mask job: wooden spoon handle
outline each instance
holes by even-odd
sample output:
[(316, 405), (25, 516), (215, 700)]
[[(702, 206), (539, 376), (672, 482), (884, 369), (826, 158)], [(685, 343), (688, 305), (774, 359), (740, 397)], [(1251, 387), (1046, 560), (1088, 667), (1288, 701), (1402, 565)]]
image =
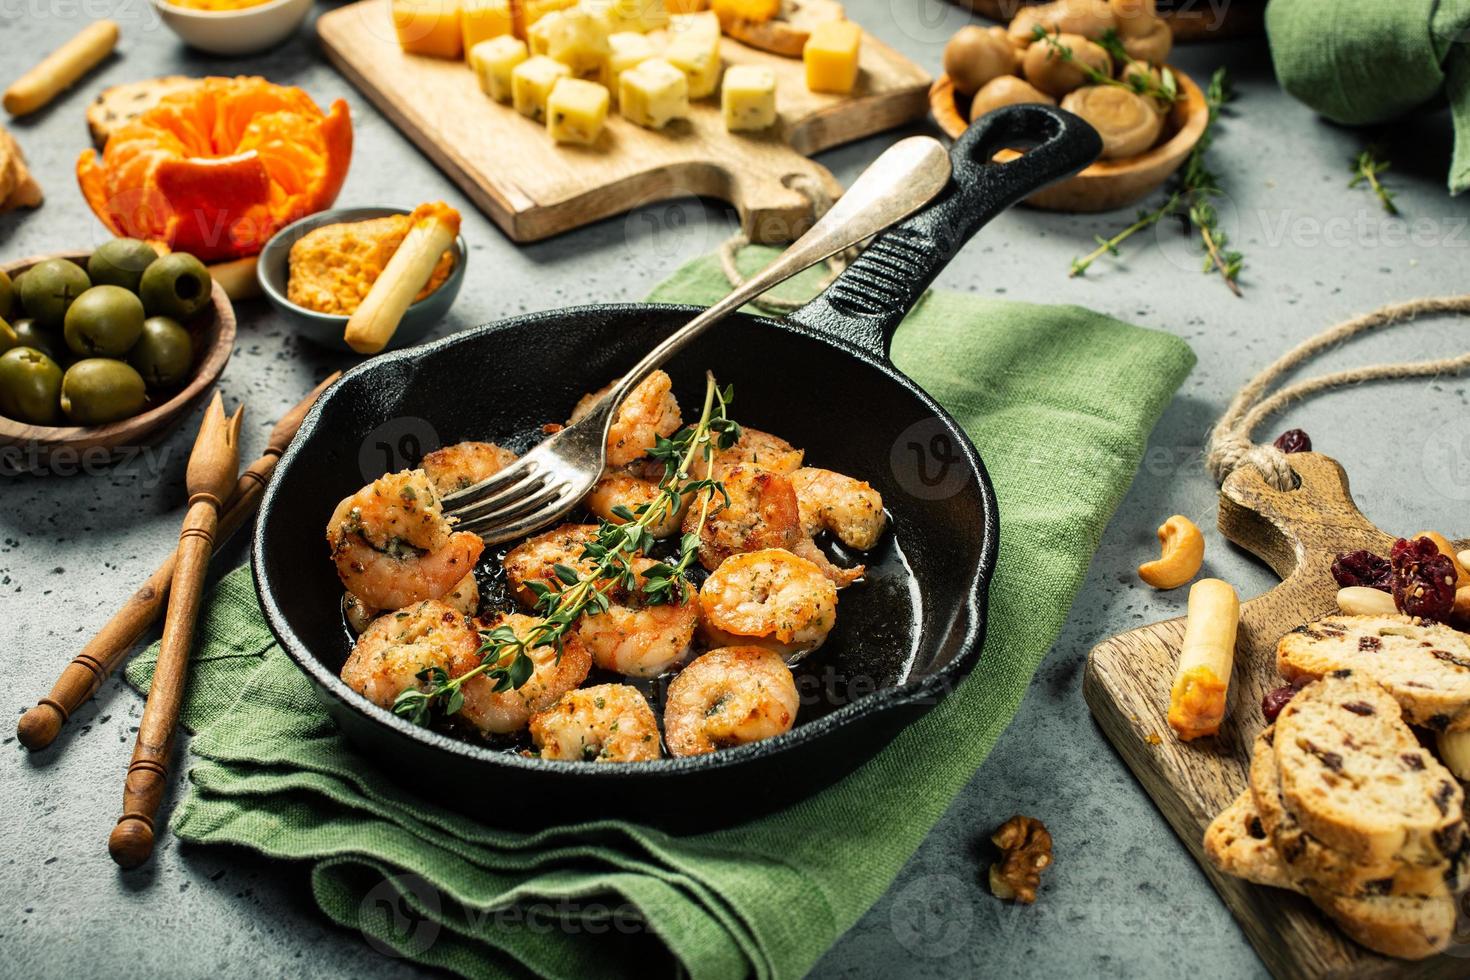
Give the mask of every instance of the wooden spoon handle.
[(190, 649), (213, 543), (218, 527), (218, 501), (208, 494), (196, 494), (192, 499), (181, 531), (158, 662), (148, 694), (124, 788), (123, 812), (110, 837), (109, 850), (116, 863), (127, 870), (138, 866), (150, 857), (154, 841), (154, 819), (167, 785), (167, 772), (187, 679)]

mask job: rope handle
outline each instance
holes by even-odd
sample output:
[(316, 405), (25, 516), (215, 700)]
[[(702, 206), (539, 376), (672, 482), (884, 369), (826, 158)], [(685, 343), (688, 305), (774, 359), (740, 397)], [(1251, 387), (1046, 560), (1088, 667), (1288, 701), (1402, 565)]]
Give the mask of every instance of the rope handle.
[(1325, 351), (1357, 335), (1413, 321), (1422, 315), (1470, 314), (1470, 294), (1392, 304), (1337, 325), (1299, 344), (1257, 375), (1240, 390), (1210, 435), (1205, 464), (1219, 485), (1235, 470), (1244, 465), (1254, 465), (1269, 485), (1280, 492), (1295, 488), (1296, 482), (1285, 453), (1271, 445), (1256, 445), (1249, 437), (1267, 419), (1290, 404), (1318, 393), (1373, 381), (1432, 377), (1470, 372), (1470, 353), (1442, 359), (1398, 364), (1374, 365), (1336, 372), (1288, 385), (1268, 395), (1268, 391), (1280, 377)]
[[(739, 252), (752, 243), (742, 229), (720, 244), (718, 255), (723, 273), (732, 288), (738, 288), (746, 283), (746, 278), (739, 270), (737, 262)], [(834, 202), (819, 180), (806, 174), (793, 174), (789, 179), (789, 186), (811, 200), (814, 222), (821, 219), (832, 206)], [(859, 247), (851, 247), (826, 259), (827, 273), (820, 281), (816, 292), (821, 292), (837, 278), (860, 253)], [(750, 303), (765, 311), (779, 316), (792, 312), (806, 305), (807, 300), (793, 300), (778, 296), (772, 291), (758, 297)]]

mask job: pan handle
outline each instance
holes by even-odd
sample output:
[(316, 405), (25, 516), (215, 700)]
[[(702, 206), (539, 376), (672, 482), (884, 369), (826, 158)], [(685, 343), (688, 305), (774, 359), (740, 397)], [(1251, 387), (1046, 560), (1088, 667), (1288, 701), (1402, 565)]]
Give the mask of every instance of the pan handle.
[[(787, 318), (815, 331), (838, 337), (885, 358), (896, 327), (959, 249), (992, 218), (1038, 190), (1073, 175), (1097, 159), (1103, 147), (1098, 133), (1078, 116), (1052, 106), (1029, 104), (1006, 107), (988, 114), (970, 126), (951, 149), (952, 176), (948, 185), (927, 207), (880, 235), (825, 291)], [(1021, 156), (1004, 164), (991, 160), (1004, 147), (1031, 147)]]

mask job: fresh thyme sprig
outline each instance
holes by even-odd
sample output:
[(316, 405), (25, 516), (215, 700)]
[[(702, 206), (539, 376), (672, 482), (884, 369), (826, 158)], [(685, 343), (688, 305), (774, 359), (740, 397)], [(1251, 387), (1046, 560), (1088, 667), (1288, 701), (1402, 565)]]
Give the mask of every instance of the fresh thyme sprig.
[(1395, 202), (1395, 195), (1380, 178), (1393, 166), (1390, 160), (1378, 158), (1379, 148), (1370, 147), (1361, 152), (1355, 161), (1355, 175), (1348, 185), (1351, 189), (1366, 184), (1378, 198), (1385, 212), (1391, 215), (1399, 215), (1399, 210)]
[[(715, 450), (729, 448), (740, 436), (740, 427), (727, 413), (734, 396), (733, 387), (719, 388), (709, 373), (700, 419), (671, 438), (660, 438), (649, 454), (665, 466), (655, 498), (633, 509), (620, 505), (612, 511), (624, 524), (600, 521), (596, 535), (579, 556), (594, 563), (585, 574), (561, 563), (552, 566), (556, 581), (527, 581), (526, 586), (536, 597), (535, 608), (542, 616), (521, 636), (508, 624), (481, 633), (480, 665), (452, 679), (442, 667), (429, 667), (416, 675), (422, 687), (405, 690), (394, 701), (393, 712), (419, 725), (427, 725), (437, 716), (451, 716), (463, 708), (463, 683), (481, 674), (494, 681), (494, 692), (520, 688), (534, 672), (531, 650), (554, 646), (559, 658), (564, 640), (580, 617), (607, 612), (614, 588), (641, 592), (643, 602), (650, 605), (684, 602), (687, 597), (687, 581), (683, 577), (697, 557), (701, 532), (716, 495), (728, 502), (723, 485), (712, 476)], [(678, 561), (656, 562), (636, 572), (631, 560), (654, 544), (652, 530), (692, 495), (699, 495), (699, 515), (693, 529), (681, 536)], [(692, 479), (694, 461), (703, 460), (705, 477)]]
[(1213, 200), (1224, 193), (1217, 175), (1206, 165), (1205, 156), (1215, 136), (1215, 125), (1223, 107), (1235, 98), (1225, 68), (1219, 68), (1213, 75), (1205, 93), (1208, 117), (1204, 132), (1173, 180), (1169, 196), (1162, 205), (1151, 211), (1140, 211), (1132, 224), (1110, 238), (1095, 236), (1098, 246), (1094, 251), (1072, 262), (1070, 276), (1084, 276), (1092, 264), (1104, 255), (1119, 256), (1121, 245), (1135, 234), (1170, 217), (1177, 217), (1186, 232), (1197, 232), (1204, 251), (1204, 272), (1217, 272), (1235, 295), (1242, 295), (1238, 280), (1245, 259), (1241, 253), (1230, 248), (1228, 235), (1220, 226)]
[[(1177, 101), (1179, 94), (1177, 79), (1172, 70), (1166, 66), (1159, 66), (1159, 78), (1156, 82), (1149, 71), (1133, 71), (1123, 79), (1118, 79), (1084, 62), (1078, 60), (1070, 47), (1059, 40), (1060, 29), (1054, 35), (1038, 24), (1033, 27), (1033, 40), (1045, 43), (1061, 60), (1074, 66), (1094, 85), (1107, 85), (1127, 89), (1139, 95), (1151, 97), (1167, 108)], [(1135, 60), (1128, 54), (1116, 32), (1110, 28), (1098, 42), (1120, 65)]]

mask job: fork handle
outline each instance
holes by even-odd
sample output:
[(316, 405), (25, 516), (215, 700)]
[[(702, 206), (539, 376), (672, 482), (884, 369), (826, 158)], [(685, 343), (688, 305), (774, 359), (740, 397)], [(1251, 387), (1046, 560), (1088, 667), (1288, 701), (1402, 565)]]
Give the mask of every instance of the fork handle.
[(220, 503), (211, 493), (194, 494), (181, 530), (161, 645), (124, 787), (123, 812), (109, 839), (109, 850), (115, 862), (126, 870), (139, 866), (150, 857), (154, 843), (154, 820), (167, 784), (167, 773), (187, 679), (189, 654), (214, 538), (219, 524)]

